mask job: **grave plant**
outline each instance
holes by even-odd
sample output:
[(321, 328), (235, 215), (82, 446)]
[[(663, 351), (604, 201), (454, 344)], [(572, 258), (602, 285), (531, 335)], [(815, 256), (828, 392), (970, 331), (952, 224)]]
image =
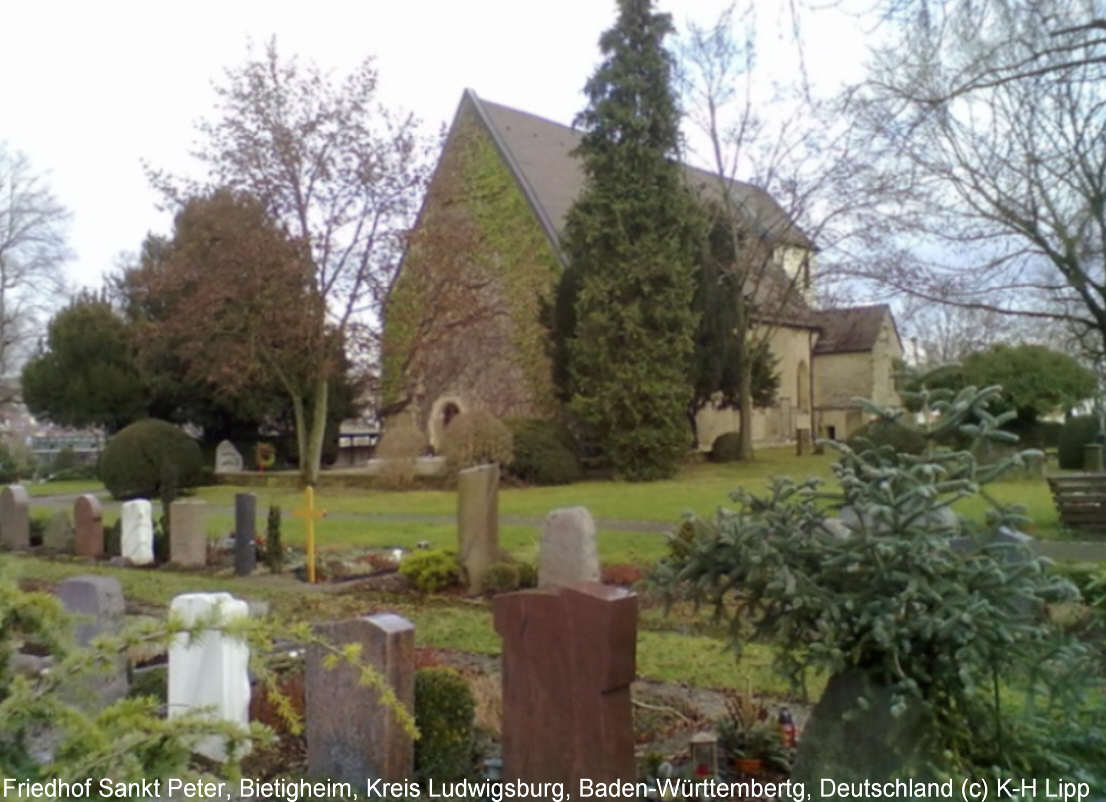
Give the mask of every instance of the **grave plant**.
[[(1055, 624), (1049, 614), (1050, 605), (1077, 599), (1078, 591), (1026, 548), (1002, 535), (1026, 521), (1019, 508), (1000, 504), (987, 493), (987, 484), (1026, 459), (1030, 452), (1019, 452), (982, 467), (973, 456), (973, 446), (985, 441), (1012, 442), (1017, 438), (1000, 428), (1014, 413), (993, 416), (987, 408), (1000, 387), (929, 390), (923, 380), (913, 400), (930, 423), (916, 428), (925, 445), (917, 455), (859, 438), (853, 446), (827, 442), (841, 453), (834, 470), (838, 488), (827, 488), (818, 480), (776, 479), (766, 495), (734, 491), (735, 509), (721, 509), (712, 520), (688, 519), (670, 542), (670, 554), (657, 565), (651, 581), (670, 599), (688, 598), (713, 607), (738, 652), (752, 639), (773, 645), (776, 665), (801, 693), (807, 671), (823, 671), (830, 680), (800, 744), (794, 777), (814, 779), (821, 775), (856, 780), (903, 776), (1028, 776), (1026, 772), (1064, 771), (1070, 777), (1090, 779), (1106, 742), (1103, 726), (1104, 682), (1091, 647)], [(979, 494), (990, 507), (984, 524), (955, 519), (949, 508), (958, 500)], [(866, 411), (880, 420), (913, 426), (900, 412), (865, 404)], [(851, 525), (829, 520), (844, 506), (852, 509)], [(950, 441), (966, 443), (962, 449), (938, 445)]]

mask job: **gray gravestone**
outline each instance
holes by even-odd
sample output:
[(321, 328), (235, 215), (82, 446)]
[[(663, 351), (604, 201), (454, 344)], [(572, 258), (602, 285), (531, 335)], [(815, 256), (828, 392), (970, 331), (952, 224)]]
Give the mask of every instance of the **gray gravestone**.
[[(362, 784), (366, 779), (407, 780), (413, 772), (413, 741), (400, 725), (390, 709), (381, 704), (376, 691), (360, 683), (360, 669), (343, 662), (332, 668), (325, 668), (323, 663), (328, 653), (319, 645), (310, 645), (307, 650), (305, 681), (305, 705), (308, 775)], [(414, 625), (395, 614), (378, 614), (348, 621), (320, 624), (316, 629), (321, 636), (337, 647), (349, 643), (361, 644), (361, 659), (376, 669), (393, 689), (400, 702), (412, 712), (414, 703)]]
[[(125, 604), (120, 582), (113, 577), (94, 575), (80, 575), (63, 580), (57, 587), (56, 594), (66, 610), (77, 617), (74, 630), (75, 639), (78, 645), (86, 646), (98, 635), (116, 635), (122, 630), (125, 612)], [(114, 668), (107, 669), (106, 675), (90, 682), (91, 688), (100, 700), (109, 703), (126, 695), (128, 688), (125, 657), (120, 654)]]
[(76, 533), (68, 512), (64, 510), (59, 510), (52, 516), (45, 529), (43, 537), (43, 544), (46, 548), (59, 553), (75, 553)]
[(251, 574), (256, 566), (256, 495), (252, 493), (240, 493), (235, 495), (235, 571), (237, 575), (243, 576)]
[[(884, 780), (905, 776), (926, 777), (925, 766), (928, 761), (923, 745), (926, 741), (925, 723), (919, 707), (911, 704), (897, 714), (892, 712), (895, 699), (890, 689), (872, 681), (861, 669), (851, 669), (831, 677), (822, 696), (813, 710), (800, 740), (791, 776), (793, 781), (807, 781), (808, 787), (815, 786), (826, 776), (843, 781)], [(836, 794), (821, 799), (837, 799)]]
[[(854, 532), (865, 529), (874, 534), (885, 535), (890, 533), (890, 527), (885, 521), (867, 517), (862, 521), (860, 516), (851, 505), (846, 505), (839, 511), (839, 519), (842, 524)], [(958, 534), (961, 528), (961, 524), (959, 516), (947, 506), (940, 506), (932, 509), (927, 513), (922, 524), (929, 529), (941, 531), (950, 536)]]
[(87, 557), (98, 558), (102, 556), (104, 551), (104, 540), (101, 505), (97, 498), (89, 494), (79, 495), (74, 504), (75, 536), (76, 540), (75, 549), (76, 554)]
[(243, 458), (241, 454), (229, 440), (223, 440), (217, 445), (215, 453), (215, 473), (219, 474), (233, 472), (239, 472), (243, 470)]
[(0, 543), (11, 549), (26, 549), (30, 547), (29, 523), (29, 501), (27, 492), (20, 484), (6, 486), (0, 493)]
[(206, 530), (207, 502), (196, 500), (177, 500), (170, 504), (170, 559), (172, 563), (186, 567), (204, 567), (207, 562), (207, 541)]
[(498, 516), (499, 465), (489, 464), (462, 470), (458, 473), (458, 507), (459, 561), (464, 569), (470, 592), (480, 592), (483, 588), (484, 578), (488, 570), (499, 558)]
[(584, 506), (552, 510), (542, 524), (538, 573), (538, 587), (563, 586), (581, 582), (599, 582), (600, 574), (595, 523), (589, 511)]

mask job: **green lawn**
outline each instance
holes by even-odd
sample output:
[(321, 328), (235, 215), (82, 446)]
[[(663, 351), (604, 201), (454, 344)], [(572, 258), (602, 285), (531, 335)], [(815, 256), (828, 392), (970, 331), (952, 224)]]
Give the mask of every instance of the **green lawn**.
[[(649, 521), (675, 526), (686, 511), (709, 517), (720, 506), (730, 505), (729, 495), (738, 485), (754, 491), (763, 490), (773, 476), (819, 477), (833, 487), (831, 468), (835, 455), (796, 457), (792, 449), (760, 449), (753, 463), (703, 464), (687, 465), (675, 479), (648, 483), (590, 481), (555, 487), (525, 488), (502, 487), (500, 495), (500, 515), (541, 519), (553, 508), (584, 505), (601, 521), (600, 552), (604, 562), (650, 562), (663, 552), (663, 539), (660, 535), (618, 531), (611, 521)], [(456, 511), (456, 493), (449, 490), (384, 491), (325, 487), (317, 494), (318, 504), (332, 513), (318, 527), (320, 549), (341, 549), (364, 546), (411, 546), (425, 539), (436, 545), (450, 545), (454, 539), (454, 525), (440, 522), (396, 521), (370, 517), (355, 519), (349, 516), (453, 516)], [(258, 495), (259, 525), (262, 529), (269, 504), (279, 504), (285, 513), (283, 531), (290, 544), (303, 544), (304, 523), (290, 514), (303, 504), (303, 493), (291, 489), (220, 486), (198, 488), (195, 496), (223, 509), (231, 509), (236, 492), (254, 492)], [(1032, 522), (1027, 528), (1036, 537), (1045, 539), (1063, 537), (1045, 481), (1024, 479), (1000, 482), (987, 487), (992, 495), (1003, 502), (1025, 504)], [(501, 532), (505, 548), (526, 559), (536, 554), (537, 527), (503, 525)], [(99, 483), (83, 481), (27, 485), (33, 496), (103, 490)], [(213, 513), (208, 530), (212, 536), (228, 533), (233, 525), (230, 513)], [(960, 502), (957, 509), (970, 518), (981, 519), (987, 504), (979, 497)], [(105, 512), (105, 523), (111, 524), (118, 516), (117, 508), (111, 505)]]
[[(603, 563), (651, 564), (665, 553), (665, 536), (657, 532), (618, 531), (616, 521), (646, 521), (675, 525), (686, 510), (709, 516), (720, 506), (730, 505), (729, 494), (737, 486), (762, 491), (773, 476), (818, 477), (832, 485), (832, 455), (797, 458), (791, 449), (762, 449), (753, 463), (698, 464), (685, 467), (675, 479), (650, 483), (592, 481), (550, 488), (501, 488), (500, 515), (540, 519), (553, 508), (584, 505), (600, 520), (599, 551)], [(387, 600), (364, 595), (311, 592), (294, 582), (188, 573), (167, 569), (148, 571), (97, 566), (95, 570), (118, 576), (129, 599), (163, 607), (173, 596), (186, 591), (227, 590), (244, 597), (269, 600), (276, 614), (289, 619), (324, 619), (363, 614), (373, 609), (392, 609), (415, 621), (419, 645), (493, 654), (500, 650), (486, 602), (449, 599)], [(785, 682), (771, 670), (768, 649), (753, 645), (737, 664), (713, 625), (684, 611), (666, 614), (659, 608), (643, 608), (638, 639), (638, 672), (641, 677), (708, 687), (749, 686), (762, 692), (785, 693)], [(317, 527), (317, 543), (322, 552), (362, 547), (412, 547), (424, 539), (434, 547), (455, 547), (457, 527), (449, 520), (390, 520), (387, 516), (443, 516), (450, 520), (456, 511), (456, 492), (439, 490), (391, 491), (325, 488), (317, 495), (319, 505), (331, 513)], [(225, 536), (233, 527), (233, 496), (240, 491), (258, 494), (258, 527), (263, 533), (268, 505), (282, 506), (285, 543), (303, 546), (304, 523), (290, 514), (303, 504), (303, 493), (284, 489), (219, 486), (199, 488), (195, 495), (214, 506), (207, 528), (211, 537)], [(997, 499), (1026, 505), (1033, 523), (1029, 528), (1038, 538), (1059, 536), (1056, 514), (1044, 480), (1013, 480), (988, 486)], [(86, 562), (5, 556), (0, 559), (19, 578), (52, 583), (65, 576), (89, 571)], [(519, 558), (534, 561), (538, 555), (538, 526), (503, 523), (499, 531), (502, 547)], [(97, 482), (67, 482), (28, 486), (35, 497), (102, 490)], [(986, 504), (977, 497), (961, 503), (958, 510), (970, 517), (981, 517)], [(111, 524), (118, 517), (118, 504), (107, 504), (104, 523)], [(48, 517), (49, 508), (32, 504), (35, 517)], [(817, 692), (820, 682), (813, 681), (810, 690)]]
[(104, 485), (98, 480), (77, 479), (71, 480), (44, 482), (25, 482), (24, 486), (31, 498), (66, 494), (97, 493), (104, 490)]
[[(721, 464), (705, 463), (688, 466), (674, 479), (645, 483), (614, 481), (590, 481), (555, 487), (501, 488), (500, 511), (503, 515), (542, 517), (553, 508), (586, 505), (596, 518), (623, 520), (676, 521), (687, 509), (706, 515), (728, 501), (728, 494), (739, 485), (761, 490), (773, 476), (788, 475), (804, 478), (811, 475), (830, 479), (831, 456), (794, 457), (793, 449), (762, 449), (754, 462)], [(317, 493), (318, 503), (332, 512), (451, 515), (456, 512), (456, 492), (449, 490), (412, 490), (403, 492), (339, 488), (322, 488)], [(237, 492), (255, 492), (261, 507), (279, 503), (286, 511), (301, 506), (303, 497), (301, 492), (279, 488), (217, 486), (198, 489), (197, 496), (212, 503), (231, 505)]]

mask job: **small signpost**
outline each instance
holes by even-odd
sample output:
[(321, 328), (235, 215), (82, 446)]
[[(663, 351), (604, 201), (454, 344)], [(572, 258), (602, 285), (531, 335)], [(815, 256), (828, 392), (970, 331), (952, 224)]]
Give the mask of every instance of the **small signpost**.
[(306, 570), (307, 580), (310, 584), (315, 582), (315, 521), (326, 516), (326, 510), (316, 508), (315, 503), (314, 490), (313, 486), (306, 486), (305, 491), (305, 506), (292, 512), (293, 516), (304, 519), (306, 524)]

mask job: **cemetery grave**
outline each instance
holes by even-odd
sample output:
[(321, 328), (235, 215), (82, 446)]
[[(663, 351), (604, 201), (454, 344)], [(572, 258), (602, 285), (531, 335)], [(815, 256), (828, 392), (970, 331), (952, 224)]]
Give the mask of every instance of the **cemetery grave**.
[[(497, 470), (474, 472), (475, 481), (460, 483), (458, 542), (466, 585), (453, 591), (495, 610), (484, 622), (490, 638), (502, 638), (507, 674), (496, 658), (454, 649), (414, 647), (415, 625), (388, 609), (371, 582), (330, 575), (333, 619), (312, 615), (316, 631), (337, 643), (354, 642), (408, 701), (416, 667), (452, 667), (480, 691), (483, 757), (515, 776), (589, 776), (611, 761), (619, 766), (603, 775), (632, 777), (649, 754), (676, 759), (687, 751), (689, 738), (725, 710), (718, 692), (694, 691), (664, 682), (634, 681), (638, 610), (634, 592), (600, 583), (595, 523), (585, 507), (552, 511), (541, 524), (539, 566), (533, 579), (542, 589), (481, 597), (481, 583), (499, 564)], [(285, 668), (280, 685), (291, 693), (293, 705), (305, 717), (305, 734), (290, 732), (259, 685), (250, 688), (244, 647), (212, 633), (188, 644), (176, 642), (163, 652), (142, 653), (134, 692), (163, 694), (171, 716), (212, 705), (220, 717), (241, 724), (261, 719), (282, 733), (276, 745), (243, 756), (247, 773), (272, 774), (302, 771), (306, 775), (411, 777), (411, 738), (380, 710), (373, 692), (357, 703), (357, 671), (349, 667), (334, 672), (321, 668), (325, 654), (311, 648)], [(238, 594), (251, 594), (251, 581), (281, 580), (252, 587), (287, 598), (299, 592), (318, 595), (290, 572), (267, 577), (252, 546), (257, 541), (256, 496), (236, 494), (233, 557), (232, 593), (178, 592), (161, 612), (192, 623), (217, 610), (224, 621), (266, 611), (268, 604), (247, 603)], [(175, 586), (187, 586), (189, 575), (217, 581), (205, 564), (204, 502), (182, 499), (171, 506), (169, 552)], [(85, 573), (62, 581), (55, 591), (70, 611), (91, 617), (97, 631), (119, 631), (126, 607), (118, 578)], [(112, 570), (150, 575), (154, 565), (151, 504), (139, 499), (122, 504), (120, 550), (131, 556)], [(562, 723), (539, 733), (546, 743), (563, 733), (601, 730), (622, 733), (609, 746), (580, 740), (565, 765), (529, 765), (522, 757), (544, 748), (528, 740), (537, 734), (525, 724), (537, 715), (547, 718), (556, 713)], [(97, 498), (85, 495), (74, 501), (71, 554), (90, 570), (105, 559), (102, 513)], [(372, 568), (368, 576), (397, 576), (395, 555), (369, 552), (352, 559)], [(225, 757), (225, 738), (208, 736), (193, 747), (213, 760)], [(553, 693), (565, 700), (546, 712), (526, 711), (526, 698)], [(126, 691), (126, 671), (120, 670), (99, 697), (106, 702)], [(595, 699), (564, 706), (584, 686), (594, 687)], [(392, 751), (366, 753), (356, 746), (365, 742), (393, 744)], [(516, 684), (535, 670), (533, 687)], [(320, 574), (337, 567), (322, 557)], [(630, 688), (641, 708), (634, 713)], [(151, 619), (151, 608), (143, 606), (143, 618)], [(15, 503), (11, 515), (27, 510)], [(597, 715), (606, 723), (583, 721)], [(408, 589), (408, 598), (422, 598)]]
[[(807, 729), (808, 707), (788, 698), (744, 691), (727, 693), (650, 680), (661, 638), (685, 680), (698, 656), (698, 644), (722, 633), (718, 628), (693, 629), (696, 618), (679, 609), (661, 612), (647, 592), (598, 582), (603, 578), (595, 519), (587, 507), (571, 506), (548, 510), (533, 536), (538, 552), (532, 565), (504, 553), (501, 541), (498, 467), (484, 466), (460, 472), (456, 494), (455, 549), (366, 550), (341, 555), (314, 550), (312, 541), (325, 542), (327, 503), (308, 494), (297, 511), (317, 537), (308, 537), (302, 577), (291, 566), (271, 571), (267, 552), (258, 549), (258, 499), (250, 492), (234, 496), (234, 532), (224, 545), (223, 566), (212, 567), (206, 524), (211, 505), (192, 499), (172, 502), (166, 552), (173, 571), (172, 595), (158, 614), (194, 623), (211, 614), (229, 627), (254, 615), (289, 626), (307, 622), (316, 640), (301, 650), (275, 640), (270, 646), (282, 666), (275, 683), (305, 720), (305, 733), (296, 733), (280, 718), (281, 696), (269, 694), (249, 671), (243, 645), (223, 633), (206, 633), (190, 642), (175, 640), (137, 680), (142, 690), (164, 693), (172, 717), (211, 705), (220, 720), (239, 724), (262, 720), (281, 734), (275, 745), (239, 753), (250, 776), (301, 775), (335, 779), (371, 776), (405, 781), (426, 771), (430, 756), (376, 691), (360, 686), (360, 670), (351, 664), (329, 665), (338, 653), (365, 659), (405, 708), (421, 714), (413, 689), (448, 694), (450, 673), (419, 674), (421, 669), (457, 669), (481, 731), (465, 735), (464, 771), (530, 779), (612, 780), (651, 776), (667, 761), (686, 773), (713, 772), (719, 749), (724, 756), (716, 771), (725, 776), (786, 777), (795, 734)], [(103, 516), (96, 499), (82, 495), (69, 513), (53, 515), (43, 546), (31, 550), (64, 563), (63, 552), (86, 569), (105, 559)], [(118, 573), (155, 577), (157, 558), (150, 502), (133, 499), (121, 508)], [(83, 576), (61, 582), (56, 591), (69, 608), (87, 610), (105, 631), (114, 631), (126, 605), (115, 577)], [(0, 541), (15, 552), (28, 553), (28, 497), (18, 487), (0, 491)], [(834, 541), (847, 542), (860, 530), (884, 537), (892, 531), (863, 507), (848, 507), (821, 524)], [(939, 504), (913, 520), (952, 539), (953, 550), (967, 554), (982, 546), (961, 534), (961, 521)], [(196, 752), (221, 760), (230, 747), (225, 735), (208, 735), (192, 744)], [(829, 682), (840, 709), (848, 709), (858, 684), (836, 674)], [(1027, 538), (1010, 529), (992, 544), (1013, 553)], [(95, 694), (105, 701), (120, 693), (118, 670)], [(809, 747), (803, 771), (828, 758)], [(716, 687), (737, 685), (733, 666)], [(435, 761), (450, 749), (430, 740)], [(839, 738), (828, 730), (809, 727), (822, 740)], [(446, 646), (442, 619), (456, 630)], [(438, 581), (459, 585), (442, 594)], [(816, 695), (827, 677), (813, 678)], [(422, 563), (421, 573), (402, 569)], [(272, 608), (283, 617), (263, 617)]]

